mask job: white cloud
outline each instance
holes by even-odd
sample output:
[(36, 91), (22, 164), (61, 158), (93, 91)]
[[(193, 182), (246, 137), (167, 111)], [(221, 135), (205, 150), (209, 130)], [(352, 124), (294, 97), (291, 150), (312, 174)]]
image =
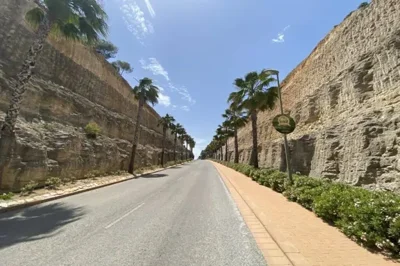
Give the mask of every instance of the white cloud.
[(281, 43), (285, 42), (285, 33), (290, 27), (290, 25), (289, 25), (285, 27), (282, 32), (278, 33), (277, 38), (272, 39), (272, 42), (277, 43)]
[(168, 71), (164, 69), (164, 67), (160, 64), (156, 58), (155, 58), (150, 57), (147, 62), (144, 58), (138, 61), (140, 62), (142, 68), (149, 71), (154, 75), (160, 75), (164, 77), (168, 82), (168, 86), (172, 91), (177, 93), (182, 96), (180, 98), (186, 101), (192, 105), (196, 103), (196, 102), (191, 96), (187, 88), (183, 86), (175, 86), (170, 80), (169, 76)]
[(150, 21), (146, 20), (144, 13), (137, 4), (134, 0), (121, 0), (123, 4), (119, 7), (123, 14), (122, 18), (125, 23), (128, 30), (133, 33), (136, 38), (141, 41), (146, 37), (154, 32), (153, 26)]
[(159, 96), (158, 100), (159, 104), (164, 105), (162, 106), (168, 107), (172, 104), (171, 103), (170, 97), (162, 93), (159, 93), (158, 96)]
[(182, 86), (178, 87), (174, 85), (170, 82), (169, 81), (169, 86), (171, 89), (171, 90), (176, 92), (182, 96), (182, 99), (187, 101), (192, 105), (196, 103), (196, 102), (191, 96), (186, 87)]
[(144, 0), (148, 10), (152, 18), (153, 16), (153, 19), (156, 15), (156, 14), (150, 2), (150, 0)]
[(181, 106), (181, 109), (185, 111), (189, 111), (190, 110), (188, 106)]
[(170, 80), (168, 74), (168, 73), (158, 61), (156, 58), (149, 58), (149, 62), (145, 62), (147, 61), (143, 59), (139, 60), (140, 63), (143, 69), (151, 71), (153, 74), (154, 75), (159, 75), (163, 76), (168, 82)]

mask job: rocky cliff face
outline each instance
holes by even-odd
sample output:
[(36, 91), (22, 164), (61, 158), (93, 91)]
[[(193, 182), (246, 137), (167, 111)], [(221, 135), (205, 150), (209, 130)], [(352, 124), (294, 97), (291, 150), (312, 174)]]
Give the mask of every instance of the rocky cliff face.
[[(366, 8), (355, 11), (329, 33), (306, 59), (287, 76), (282, 85), (284, 110), (294, 118), (297, 124), (296, 132), (289, 134), (293, 171), (316, 177), (328, 177), (355, 185), (400, 191), (400, 18), (400, 0), (375, 0)], [(277, 108), (273, 111), (260, 113), (258, 117), (259, 155), (261, 165), (286, 170), (286, 165), (282, 137), (272, 128), (272, 118), (279, 113)], [(249, 162), (251, 148), (251, 128), (248, 124), (239, 134), (240, 161)], [(228, 146), (233, 161), (233, 139)]]
[[(34, 76), (25, 97), (16, 130), (17, 137), (11, 160), (6, 170), (2, 188), (18, 188), (30, 180), (44, 181), (48, 176), (64, 176), (73, 175), (79, 178), (94, 169), (110, 171), (127, 168), (133, 136), (137, 107), (137, 103), (132, 95), (130, 85), (119, 76), (105, 60), (82, 45), (63, 41), (51, 40), (45, 47), (38, 61)], [(4, 112), (8, 107), (11, 94), (10, 84), (18, 72), (27, 50), (35, 36), (24, 23), (24, 15), (31, 5), (29, 0), (4, 0), (0, 6), (0, 118), (4, 117)], [(136, 162), (141, 166), (159, 163), (162, 139), (162, 130), (156, 125), (160, 117), (151, 107), (145, 106), (140, 136), (139, 155)], [(95, 121), (102, 129), (102, 135), (96, 140), (87, 139), (82, 128), (91, 121)], [(168, 133), (167, 150), (167, 159), (172, 160), (173, 137)]]

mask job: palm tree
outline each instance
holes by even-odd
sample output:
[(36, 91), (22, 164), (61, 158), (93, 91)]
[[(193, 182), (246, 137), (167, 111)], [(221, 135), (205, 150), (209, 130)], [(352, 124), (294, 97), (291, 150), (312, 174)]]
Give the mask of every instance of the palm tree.
[[(214, 135), (213, 140), (214, 141), (216, 142), (215, 146), (216, 146), (215, 152), (216, 152), (217, 159), (222, 161), (223, 159), (223, 141), (223, 132), (222, 132), (217, 129), (217, 133), (218, 134)], [(218, 155), (218, 149), (220, 153), (219, 157)]]
[(243, 127), (246, 123), (248, 118), (245, 113), (239, 109), (235, 105), (231, 105), (229, 109), (226, 109), (224, 114), (222, 115), (230, 124), (233, 130), (234, 140), (234, 152), (235, 154), (234, 163), (239, 163), (239, 159), (238, 140), (238, 136), (237, 131), (238, 133), (238, 128)]
[(192, 156), (193, 154), (193, 158), (194, 160), (193, 148), (194, 148), (196, 144), (195, 140), (191, 137), (190, 136), (189, 143), (190, 149)]
[(158, 125), (158, 126), (162, 126), (163, 134), (162, 148), (161, 161), (161, 166), (164, 166), (164, 161), (165, 147), (165, 143), (167, 130), (171, 128), (171, 126), (175, 120), (173, 117), (168, 114), (167, 114), (159, 120)]
[(138, 105), (137, 116), (134, 135), (131, 156), (128, 171), (129, 173), (133, 174), (134, 168), (135, 157), (138, 143), (138, 138), (140, 126), (142, 110), (145, 104), (151, 104), (154, 106), (158, 101), (159, 89), (155, 86), (153, 84), (152, 80), (148, 78), (144, 78), (139, 80), (139, 84), (134, 87), (132, 91), (135, 97), (138, 101)]
[(177, 137), (180, 139), (181, 143), (181, 160), (185, 159), (184, 158), (184, 151), (185, 147), (184, 145), (185, 139), (187, 134), (185, 129), (183, 127), (181, 131), (180, 130), (180, 135)]
[(172, 133), (174, 136), (174, 160), (176, 163), (176, 148), (178, 135), (180, 135), (182, 131), (183, 127), (181, 124), (177, 123), (176, 125), (174, 124), (170, 125), (172, 126), (171, 129)]
[(95, 44), (100, 40), (99, 35), (106, 37), (108, 26), (106, 22), (107, 16), (101, 6), (94, 0), (34, 0), (36, 7), (30, 10), (26, 14), (26, 21), (33, 27), (36, 32), (36, 37), (29, 49), (18, 74), (16, 82), (13, 86), (13, 92), (9, 108), (6, 112), (5, 119), (0, 128), (0, 186), (1, 186), (4, 167), (12, 147), (14, 139), (14, 130), (19, 114), (23, 97), (26, 91), (26, 86), (32, 76), (38, 56), (41, 52), (48, 36), (51, 35), (82, 42), (86, 44)]
[(191, 137), (187, 134), (184, 134), (183, 137), (184, 142), (185, 156), (185, 160), (188, 160), (188, 142), (190, 138)]
[(26, 13), (26, 20), (36, 31), (36, 38), (29, 49), (16, 81), (10, 105), (6, 113), (5, 120), (1, 129), (1, 135), (12, 135), (18, 117), (23, 96), (26, 91), (26, 86), (32, 76), (32, 72), (35, 67), (37, 57), (41, 52), (48, 36), (53, 35), (83, 42), (86, 44), (95, 44), (100, 40), (99, 35), (106, 37), (108, 26), (106, 22), (107, 16), (101, 6), (94, 0), (34, 0), (37, 6)]
[(253, 72), (248, 73), (243, 79), (239, 78), (234, 81), (234, 85), (237, 87), (237, 91), (230, 94), (228, 101), (237, 106), (241, 110), (246, 110), (252, 122), (252, 135), (253, 143), (250, 164), (256, 168), (258, 168), (258, 151), (257, 128), (257, 116), (259, 111), (273, 108), (278, 96), (276, 87), (269, 87), (271, 83), (275, 81), (271, 76), (267, 70), (264, 70), (259, 73)]
[(232, 125), (230, 121), (226, 120), (222, 123), (222, 129), (224, 133), (225, 149), (225, 156), (224, 160), (227, 161), (228, 161), (228, 141), (230, 137), (234, 136), (234, 133)]

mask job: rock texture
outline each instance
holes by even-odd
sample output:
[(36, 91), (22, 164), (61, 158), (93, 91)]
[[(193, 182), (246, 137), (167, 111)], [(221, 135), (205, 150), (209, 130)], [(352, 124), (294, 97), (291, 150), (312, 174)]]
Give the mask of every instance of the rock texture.
[[(335, 27), (317, 46), (309, 56), (287, 76), (282, 85), (284, 110), (294, 118), (297, 124), (296, 132), (289, 134), (293, 171), (316, 177), (327, 177), (354, 185), (391, 190), (400, 190), (400, 16), (400, 0), (374, 0), (368, 7), (354, 11), (339, 25)], [(277, 107), (274, 111), (260, 113), (258, 118), (259, 156), (261, 165), (285, 170), (286, 166), (282, 137), (272, 128), (272, 118), (279, 112)], [(250, 157), (251, 143), (251, 129), (249, 124), (239, 132), (240, 161), (248, 162)], [(228, 144), (230, 157), (233, 161), (233, 139)]]
[[(25, 97), (16, 131), (17, 136), (11, 160), (6, 169), (5, 178), (0, 187), (4, 189), (17, 189), (31, 180), (43, 181), (50, 176), (70, 176), (80, 177), (94, 169), (108, 171), (127, 169), (137, 110), (137, 103), (131, 93), (131, 88), (127, 82), (119, 76), (103, 58), (80, 44), (51, 39), (45, 47), (38, 61), (34, 76)], [(3, 0), (0, 7), (0, 118), (4, 118), (4, 112), (8, 107), (11, 94), (10, 86), (18, 71), (25, 54), (33, 40), (35, 34), (24, 24), (24, 14), (32, 7), (31, 0)], [(140, 136), (139, 155), (136, 162), (140, 165), (160, 164), (162, 130), (157, 125), (160, 116), (149, 106), (145, 106)], [(102, 135), (95, 140), (88, 139), (82, 128), (91, 121), (95, 121), (102, 129)], [(167, 150), (167, 160), (172, 160), (173, 138), (168, 133)]]

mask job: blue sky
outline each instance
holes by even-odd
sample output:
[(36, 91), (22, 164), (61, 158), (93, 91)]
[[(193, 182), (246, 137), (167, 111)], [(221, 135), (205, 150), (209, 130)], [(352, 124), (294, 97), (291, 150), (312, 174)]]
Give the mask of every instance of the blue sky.
[(269, 68), (279, 69), (283, 78), (306, 57), (323, 37), (351, 11), (356, 9), (362, 1), (356, 0), (306, 0), (300, 1), (286, 0), (112, 0), (103, 0), (105, 9), (109, 16), (110, 31), (108, 39), (120, 48), (116, 59), (127, 61), (134, 67), (134, 73), (123, 75), (133, 87), (136, 83), (134, 78), (151, 77), (162, 90), (159, 104), (154, 107), (161, 116), (168, 113), (174, 116), (179, 123), (183, 124), (187, 131), (197, 141), (196, 156), (211, 139), (218, 124), (222, 122), (221, 115), (227, 107), (226, 99), (230, 92), (234, 90), (232, 83), (235, 78), (244, 76), (247, 72)]

